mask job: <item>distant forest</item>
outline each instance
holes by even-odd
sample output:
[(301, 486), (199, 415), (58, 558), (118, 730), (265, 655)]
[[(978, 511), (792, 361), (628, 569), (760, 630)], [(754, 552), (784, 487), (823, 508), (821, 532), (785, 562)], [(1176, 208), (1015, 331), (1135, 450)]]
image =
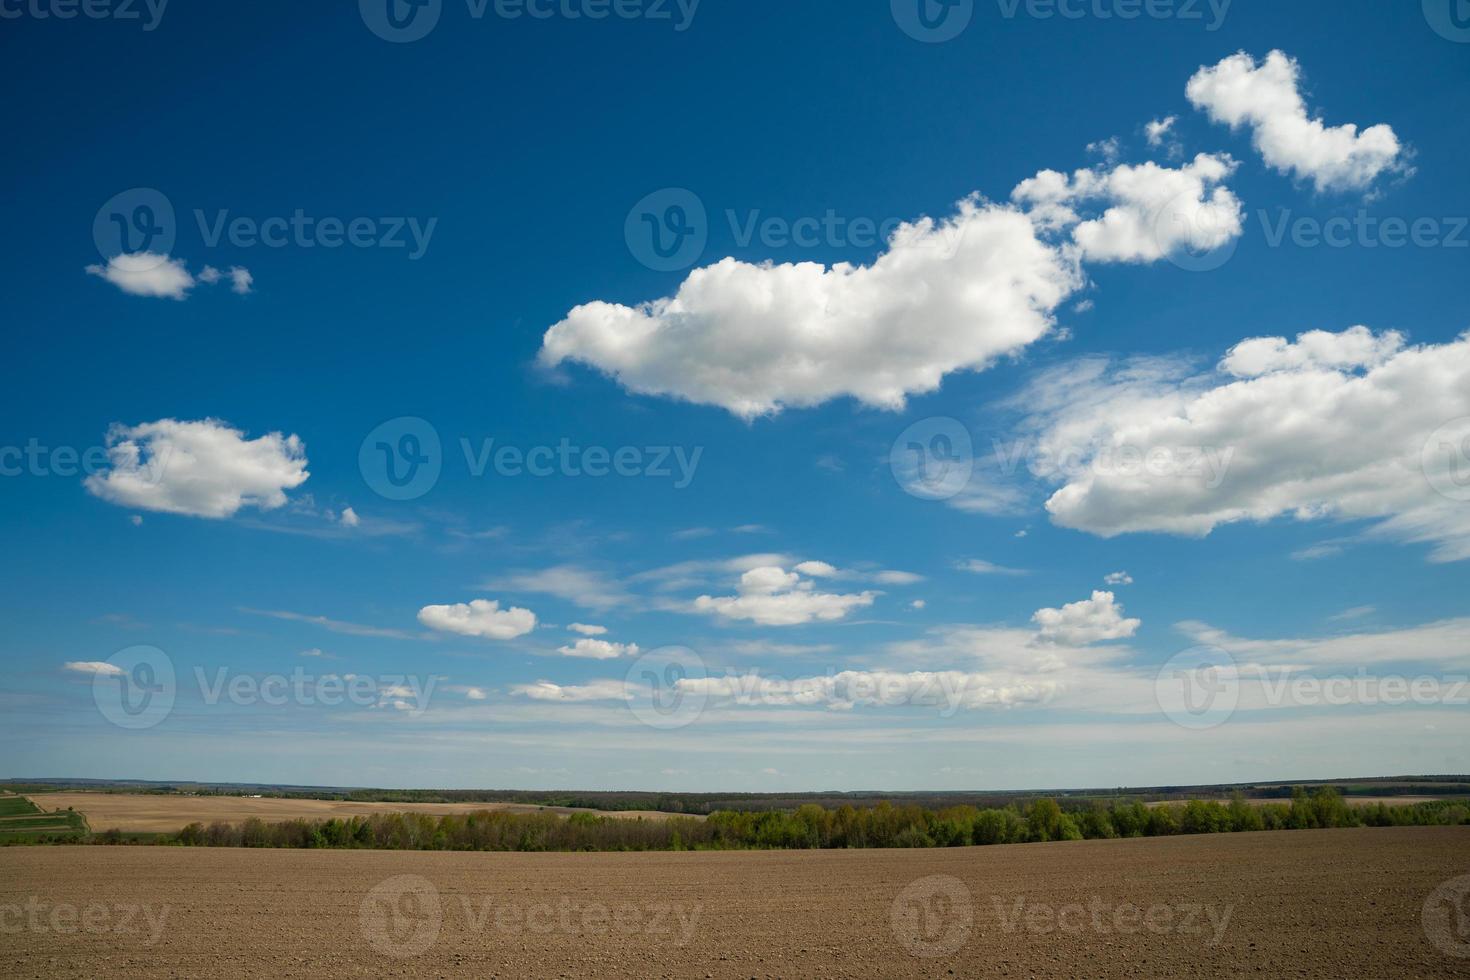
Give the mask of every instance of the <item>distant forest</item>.
[[(804, 804), (791, 811), (717, 811), (704, 820), (687, 817), (631, 819), (580, 813), (565, 817), (556, 814), (495, 811), (445, 815), (387, 813), (342, 819), (294, 820), (268, 824), (254, 817), (240, 824), (193, 824), (154, 842), (191, 846), (488, 851), (608, 851), (869, 848), (919, 848), (1319, 828), (1458, 825), (1470, 823), (1470, 808), (1448, 800), (1402, 805), (1350, 805), (1334, 789), (1323, 787), (1310, 794), (1298, 787), (1288, 803), (1255, 803), (1238, 794), (1228, 803), (1201, 800), (1160, 804), (1100, 802), (1065, 810), (1057, 800), (1039, 799), (1028, 805), (984, 809), (963, 805), (931, 810), (915, 804), (882, 803), (872, 808)], [(112, 832), (94, 836), (93, 843), (122, 842), (123, 836)]]

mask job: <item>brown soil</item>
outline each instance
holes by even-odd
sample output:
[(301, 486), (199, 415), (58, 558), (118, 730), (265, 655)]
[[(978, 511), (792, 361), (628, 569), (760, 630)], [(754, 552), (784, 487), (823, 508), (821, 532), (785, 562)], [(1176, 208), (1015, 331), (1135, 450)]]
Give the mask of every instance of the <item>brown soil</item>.
[(607, 817), (665, 819), (672, 815), (655, 811), (580, 811), (574, 808), (505, 803), (426, 804), (353, 802), (322, 800), (69, 792), (34, 794), (30, 799), (47, 811), (71, 808), (84, 813), (92, 830), (100, 832), (115, 828), (127, 832), (175, 832), (192, 822), (209, 823), (217, 821), (236, 824), (252, 816), (271, 822), (300, 818), (320, 820), (387, 812), (462, 813), (490, 810), (517, 812), (596, 813)]
[(1470, 827), (1306, 831), (934, 850), (604, 854), (528, 854), (62, 847), (0, 848), (0, 977), (514, 977), (527, 976), (812, 977), (1108, 977), (1123, 976), (1464, 977), (1470, 964), (1433, 945), (1420, 917), (1439, 884), (1470, 871)]

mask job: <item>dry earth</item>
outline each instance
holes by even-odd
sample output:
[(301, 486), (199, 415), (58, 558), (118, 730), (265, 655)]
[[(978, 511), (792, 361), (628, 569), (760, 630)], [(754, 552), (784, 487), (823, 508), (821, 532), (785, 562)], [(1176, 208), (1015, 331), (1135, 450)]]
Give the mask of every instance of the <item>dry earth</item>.
[[(913, 851), (555, 854), (311, 851), (106, 847), (0, 848), (0, 977), (486, 977), (557, 976), (756, 977), (1189, 977), (1465, 977), (1470, 970), (1470, 935), (1455, 936), (1450, 905), (1430, 898), (1442, 884), (1470, 871), (1470, 827), (1307, 831)], [(1422, 923), (1428, 903), (1439, 946)]]
[(218, 821), (235, 824), (253, 816), (271, 822), (297, 818), (324, 819), (387, 812), (416, 812), (438, 814), (499, 810), (514, 812), (596, 813), (600, 815), (627, 818), (665, 819), (672, 815), (656, 811), (602, 811), (508, 803), (463, 803), (441, 804), (381, 803), (320, 800), (202, 796), (57, 792), (31, 795), (32, 801), (45, 810), (74, 809), (83, 813), (92, 829), (99, 832), (115, 828), (131, 832), (175, 832), (191, 822), (209, 823)]

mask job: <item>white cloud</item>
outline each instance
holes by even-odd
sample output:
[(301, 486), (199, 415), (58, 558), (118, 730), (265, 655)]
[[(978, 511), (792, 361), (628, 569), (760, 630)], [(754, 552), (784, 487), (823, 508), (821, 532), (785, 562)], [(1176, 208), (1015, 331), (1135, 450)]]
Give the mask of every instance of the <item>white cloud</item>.
[(900, 586), (917, 584), (925, 580), (924, 576), (910, 572), (898, 570), (883, 570), (878, 572), (873, 576), (873, 580), (880, 584)]
[(115, 425), (107, 433), (108, 466), (85, 479), (85, 487), (96, 496), (118, 505), (140, 509), (213, 518), (231, 517), (244, 506), (270, 511), (287, 503), (285, 491), (301, 485), (309, 477), (304, 446), (299, 437), (275, 432), (248, 441), (242, 432), (219, 420), (183, 421), (164, 419), (131, 427)]
[(675, 686), (678, 691), (738, 705), (821, 707), (842, 712), (857, 707), (931, 707), (946, 712), (987, 707), (1002, 707), (1049, 701), (1061, 687), (1057, 680), (1024, 681), (1015, 683), (982, 672), (948, 671), (845, 670), (832, 674), (792, 679), (751, 674), (679, 679)]
[(518, 592), (525, 592), (550, 595), (563, 599), (585, 608), (604, 610), (630, 602), (632, 598), (622, 586), (598, 571), (575, 565), (561, 565), (540, 570), (517, 573), (492, 579), (484, 584), (484, 588)]
[(108, 662), (90, 661), (65, 662), (63, 666), (65, 670), (92, 675), (111, 676), (123, 676), (125, 672), (120, 668)]
[(754, 264), (730, 258), (691, 272), (674, 295), (632, 307), (598, 300), (575, 308), (545, 333), (539, 362), (550, 368), (572, 360), (602, 371), (631, 391), (720, 406), (744, 419), (848, 396), (887, 410), (901, 408), (910, 394), (936, 391), (946, 373), (982, 369), (1044, 337), (1053, 327), (1052, 311), (1083, 284), (1074, 262), (1039, 238), (1030, 219), (1014, 209), (971, 198), (959, 203), (957, 213), (940, 222), (927, 218), (897, 228), (886, 251), (870, 265), (800, 263)]
[(606, 634), (608, 631), (607, 627), (598, 625), (592, 625), (580, 623), (573, 623), (568, 626), (568, 630), (587, 636), (598, 636)]
[(439, 631), (498, 640), (508, 640), (527, 634), (536, 628), (538, 618), (529, 610), (517, 606), (501, 610), (499, 600), (476, 599), (467, 604), (432, 605), (422, 608), (418, 614), (419, 621), (429, 628)]
[(625, 681), (608, 679), (592, 681), (585, 685), (560, 685), (544, 680), (532, 684), (516, 685), (511, 688), (512, 694), (540, 701), (581, 702), (604, 701), (624, 701), (630, 698)]
[(1146, 124), (1145, 129), (1148, 144), (1152, 147), (1160, 147), (1176, 122), (1178, 118), (1172, 115), (1162, 119), (1156, 119)]
[(104, 265), (94, 264), (86, 266), (86, 272), (104, 279), (130, 295), (170, 298), (183, 301), (195, 283), (183, 260), (171, 258), (167, 255), (144, 252), (115, 255)]
[(341, 659), (318, 648), (311, 648), (301, 651), (298, 655), (304, 658), (336, 660)]
[(184, 300), (196, 283), (215, 284), (227, 275), (230, 280), (232, 291), (242, 295), (251, 292), (254, 277), (246, 268), (233, 266), (225, 273), (208, 265), (204, 266), (197, 279), (189, 273), (185, 261), (165, 254), (142, 252), (121, 254), (109, 258), (106, 264), (93, 264), (86, 267), (86, 272), (104, 279), (128, 294)]
[(1229, 156), (1200, 153), (1193, 161), (1173, 169), (1150, 162), (1104, 169), (1078, 170), (1071, 177), (1048, 169), (1020, 183), (1011, 194), (1014, 201), (1027, 209), (1039, 225), (1055, 232), (1067, 231), (1083, 259), (1096, 262), (1152, 262), (1185, 250), (1206, 251), (1222, 247), (1242, 235), (1245, 218), (1239, 199), (1222, 183), (1238, 166)]
[(573, 645), (560, 647), (558, 652), (566, 656), (575, 658), (601, 660), (615, 659), (626, 656), (635, 657), (641, 652), (636, 644), (625, 644), (590, 638), (584, 638), (576, 641)]
[(811, 577), (834, 577), (839, 574), (838, 569), (828, 563), (819, 561), (804, 561), (794, 567), (795, 572)]
[(253, 277), (247, 268), (237, 266), (233, 266), (223, 273), (212, 266), (205, 265), (199, 276), (199, 281), (211, 285), (218, 282), (227, 275), (231, 281), (231, 288), (233, 292), (243, 295), (252, 292)]
[(1094, 591), (1090, 599), (1067, 604), (1058, 609), (1046, 608), (1039, 610), (1032, 616), (1042, 639), (1070, 646), (1080, 646), (1107, 640), (1119, 639), (1133, 636), (1141, 624), (1141, 619), (1123, 619), (1121, 605), (1117, 604), (1113, 592)]
[(965, 559), (955, 563), (956, 569), (974, 574), (985, 575), (1019, 576), (1029, 574), (1024, 570), (1005, 567), (986, 560), (978, 559)]
[(927, 604), (925, 600), (921, 599), (915, 599), (910, 604), (910, 608), (917, 611), (925, 608)]
[(747, 620), (763, 625), (798, 625), (818, 621), (833, 621), (842, 619), (855, 609), (870, 606), (879, 593), (870, 591), (854, 594), (821, 593), (814, 590), (811, 582), (802, 579), (800, 575), (775, 566), (763, 566), (748, 570), (741, 576), (736, 596), (713, 597), (708, 595), (699, 596), (692, 605), (696, 611), (712, 613), (730, 619)]
[(1253, 143), (1268, 165), (1281, 172), (1312, 180), (1318, 191), (1366, 189), (1379, 175), (1387, 171), (1404, 169), (1403, 148), (1391, 127), (1383, 123), (1361, 130), (1352, 123), (1327, 128), (1320, 118), (1311, 118), (1299, 90), (1301, 71), (1298, 62), (1276, 49), (1259, 65), (1244, 51), (1226, 58), (1212, 67), (1202, 67), (1189, 81), (1185, 92), (1194, 107), (1207, 111), (1212, 120), (1236, 128), (1249, 125), (1253, 132)]
[(1118, 571), (1106, 575), (1104, 579), (1105, 583), (1110, 586), (1124, 586), (1134, 584), (1134, 580), (1128, 572), (1124, 571)]
[(358, 527), (360, 524), (360, 518), (352, 507), (344, 507), (339, 518), (340, 523), (346, 527)]
[[(1044, 377), (1016, 401), (1035, 409), (1027, 425), (1039, 433), (1034, 473), (1060, 486), (1045, 505), (1057, 524), (1106, 536), (1147, 531), (1203, 536), (1223, 523), (1277, 519), (1374, 519), (1373, 535), (1432, 544), (1432, 561), (1470, 559), (1470, 510), (1464, 502), (1470, 457), (1470, 334), (1445, 344), (1405, 347), (1397, 333), (1376, 335), (1361, 327), (1336, 334), (1311, 332), (1290, 343), (1282, 338), (1249, 339), (1229, 351), (1216, 372), (1197, 374), (1178, 361), (1086, 362)], [(1329, 550), (1302, 553), (1303, 558), (1333, 553)]]

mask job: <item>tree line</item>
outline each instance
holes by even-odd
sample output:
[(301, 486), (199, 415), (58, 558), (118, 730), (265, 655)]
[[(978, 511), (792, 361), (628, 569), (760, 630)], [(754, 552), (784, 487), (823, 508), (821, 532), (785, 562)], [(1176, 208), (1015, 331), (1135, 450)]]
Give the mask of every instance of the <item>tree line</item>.
[(1290, 802), (1253, 804), (1238, 794), (1229, 803), (1201, 800), (1149, 806), (1141, 802), (1083, 804), (1066, 810), (1052, 798), (992, 810), (960, 805), (936, 809), (886, 803), (867, 808), (803, 805), (791, 811), (719, 811), (706, 818), (621, 819), (582, 812), (566, 817), (555, 814), (487, 811), (459, 814), (386, 813), (320, 820), (297, 819), (269, 824), (255, 817), (238, 824), (192, 824), (158, 842), (196, 846), (511, 851), (613, 851), (859, 848), (918, 848), (1339, 827), (1453, 825), (1470, 823), (1470, 808), (1450, 801), (1349, 806), (1336, 791), (1325, 787), (1310, 795), (1298, 788)]

